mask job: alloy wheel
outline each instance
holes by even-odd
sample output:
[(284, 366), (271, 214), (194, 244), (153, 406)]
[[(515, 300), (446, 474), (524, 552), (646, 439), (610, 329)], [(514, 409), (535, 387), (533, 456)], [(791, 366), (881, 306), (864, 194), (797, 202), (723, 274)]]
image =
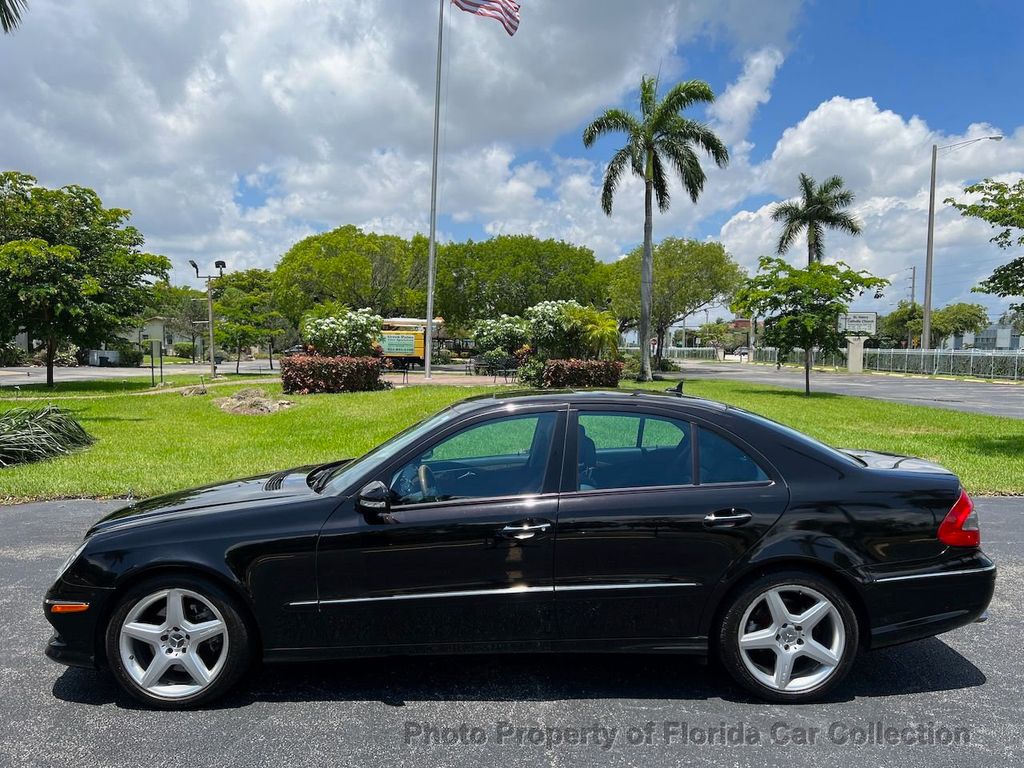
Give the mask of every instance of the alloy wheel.
[(756, 597), (747, 608), (739, 624), (738, 637), (739, 654), (746, 669), (759, 683), (775, 691), (786, 693), (799, 693), (815, 689), (826, 682), (839, 667), (846, 645), (846, 630), (838, 608), (820, 592), (802, 585), (780, 585), (769, 588)]
[(120, 660), (125, 670), (139, 688), (151, 696), (164, 699), (180, 699), (195, 695), (208, 687), (217, 679), (228, 657), (228, 633), (224, 617), (209, 599), (194, 591), (180, 588), (167, 588), (150, 594), (137, 601), (128, 612), (120, 628), (119, 639)]

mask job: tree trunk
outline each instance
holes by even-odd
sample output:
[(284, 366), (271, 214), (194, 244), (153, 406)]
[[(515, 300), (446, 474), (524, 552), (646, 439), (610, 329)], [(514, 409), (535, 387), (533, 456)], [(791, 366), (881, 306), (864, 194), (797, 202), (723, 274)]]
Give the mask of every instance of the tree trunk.
[(268, 342), (268, 354), (269, 366), (270, 370), (273, 370), (273, 342), (272, 340)]
[(236, 367), (236, 374), (240, 374), (240, 363), (242, 352), (242, 347), (240, 344), (237, 348)]
[(810, 232), (808, 232), (808, 267), (815, 262), (813, 241)]
[(46, 384), (48, 388), (53, 388), (54, 384), (54, 361), (57, 349), (57, 340), (52, 336), (47, 336), (46, 343), (46, 365), (47, 369), (46, 376)]
[(805, 349), (805, 361), (804, 365), (805, 373), (805, 395), (810, 395), (810, 380), (811, 360), (812, 348)]
[(652, 303), (653, 269), (653, 213), (652, 209), (653, 195), (653, 184), (649, 179), (645, 186), (645, 207), (644, 240), (641, 267), (641, 291), (639, 333), (639, 340), (641, 355), (641, 371), (639, 381), (651, 381), (652, 377), (649, 340)]

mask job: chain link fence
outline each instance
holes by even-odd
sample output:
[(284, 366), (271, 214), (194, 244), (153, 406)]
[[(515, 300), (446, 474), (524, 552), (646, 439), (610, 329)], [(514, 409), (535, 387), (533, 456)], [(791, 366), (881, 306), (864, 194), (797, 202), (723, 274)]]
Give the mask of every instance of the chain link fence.
[(969, 376), (992, 379), (1004, 379), (1016, 381), (1024, 379), (1024, 350), (1011, 351), (962, 350), (878, 349), (865, 349), (864, 370), (936, 375)]
[[(780, 356), (777, 349), (769, 347), (756, 347), (754, 351), (753, 362), (777, 365), (778, 363), (804, 366), (805, 354), (803, 350), (793, 350), (788, 355)], [(814, 351), (812, 355), (812, 366), (821, 367), (829, 367), (837, 369), (846, 368), (847, 364), (845, 353), (835, 354), (825, 354)]]
[[(663, 351), (663, 357), (670, 359), (705, 360), (716, 360), (716, 350), (712, 347), (674, 347), (668, 346)], [(620, 348), (621, 352), (632, 354), (639, 354), (639, 347), (635, 346), (624, 346)]]

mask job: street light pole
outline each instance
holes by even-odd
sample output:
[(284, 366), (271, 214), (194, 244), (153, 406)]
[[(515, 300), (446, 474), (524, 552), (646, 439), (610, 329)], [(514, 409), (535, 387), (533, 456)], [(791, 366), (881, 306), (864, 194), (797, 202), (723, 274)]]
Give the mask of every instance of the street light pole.
[(978, 138), (943, 146), (932, 144), (928, 223), (924, 285), (924, 295), (921, 350), (929, 350), (931, 346), (932, 285), (935, 207), (937, 160), (937, 153), (939, 149), (947, 149), (966, 146), (981, 141), (988, 140), (999, 141), (1003, 138), (1000, 134)]
[[(197, 278), (206, 280), (206, 285), (208, 309), (209, 343), (209, 352), (210, 374), (211, 379), (216, 378), (216, 369), (214, 339), (214, 317), (211, 282), (215, 275), (200, 275), (198, 264), (193, 260), (189, 260), (189, 264), (194, 268)], [(223, 276), (226, 266), (226, 262), (218, 259), (215, 263), (215, 268), (219, 271), (219, 276)]]

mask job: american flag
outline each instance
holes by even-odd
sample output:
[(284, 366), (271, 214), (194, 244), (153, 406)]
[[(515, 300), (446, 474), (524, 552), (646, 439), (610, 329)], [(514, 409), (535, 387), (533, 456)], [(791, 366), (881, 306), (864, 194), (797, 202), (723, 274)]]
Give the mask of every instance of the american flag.
[(501, 22), (509, 36), (513, 36), (518, 28), (520, 17), (520, 5), (513, 0), (452, 0), (453, 4), (461, 10), (477, 15), (493, 18)]

